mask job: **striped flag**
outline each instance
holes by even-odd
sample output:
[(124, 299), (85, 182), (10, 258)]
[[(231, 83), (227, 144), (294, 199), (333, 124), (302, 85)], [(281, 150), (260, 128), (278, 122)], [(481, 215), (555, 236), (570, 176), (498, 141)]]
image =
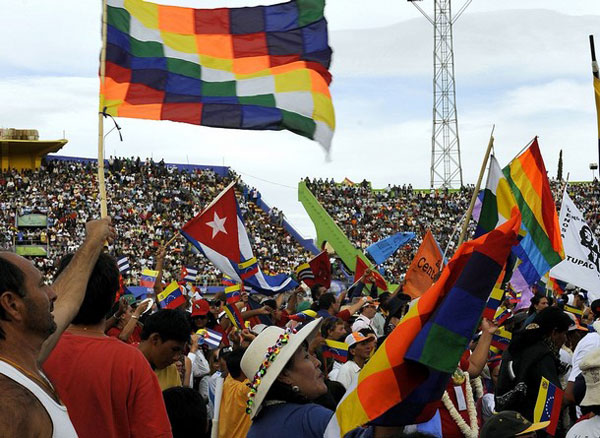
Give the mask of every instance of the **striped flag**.
[(241, 295), (240, 292), (242, 287), (241, 284), (233, 284), (235, 285), (225, 287), (226, 303), (231, 304), (237, 302), (241, 299)]
[(496, 284), (493, 289), (487, 302), (482, 316), (490, 321), (494, 320), (496, 312), (503, 300), (504, 295), (504, 291), (501, 286), (502, 279), (503, 275), (500, 275)]
[(348, 345), (344, 342), (337, 341), (326, 339), (325, 344), (322, 349), (322, 356), (325, 358), (332, 358), (342, 363), (346, 362), (348, 358)]
[(198, 272), (197, 268), (192, 267), (188, 266), (182, 266), (181, 271), (181, 276), (180, 274), (181, 281), (193, 283), (196, 282)]
[(576, 307), (566, 304), (564, 304), (563, 310), (570, 313), (574, 314), (576, 317), (580, 319), (583, 315), (583, 311), (580, 309)]
[(315, 277), (309, 264), (307, 263), (303, 263), (296, 268), (296, 276), (298, 280), (298, 281), (302, 281), (308, 285), (310, 281), (311, 282), (315, 283), (314, 282)]
[(154, 286), (156, 279), (158, 275), (158, 271), (156, 271), (148, 269), (144, 269), (142, 272), (140, 281), (140, 285), (152, 289)]
[(205, 329), (201, 329), (196, 332), (200, 337), (198, 340), (198, 344), (200, 345), (207, 344), (210, 350), (218, 348), (221, 342), (222, 338), (222, 334), (216, 331), (206, 328)]
[(522, 216), (522, 227), (526, 234), (514, 250), (516, 255), (522, 262), (512, 275), (520, 275), (530, 286), (536, 282), (554, 266), (561, 262), (564, 258), (564, 252), (556, 208), (548, 180), (547, 173), (536, 137), (529, 147), (512, 161), (503, 169), (503, 173), (510, 187)]
[(186, 302), (184, 294), (179, 284), (175, 281), (173, 281), (157, 296), (159, 303), (162, 308), (173, 309), (178, 307)]
[(236, 329), (240, 330), (244, 329), (244, 320), (242, 316), (240, 311), (235, 304), (226, 304), (223, 309), (226, 315)]
[(506, 320), (512, 316), (512, 312), (510, 309), (503, 307), (499, 307), (496, 312), (494, 316), (494, 321), (496, 325), (501, 326), (506, 322)]
[(309, 322), (317, 318), (317, 314), (314, 310), (308, 309), (289, 316), (289, 319), (295, 321), (304, 323)]
[(520, 217), (518, 213), (505, 224), (475, 240), (466, 242), (460, 247), (442, 272), (438, 281), (418, 299), (413, 301), (408, 312), (359, 373), (357, 386), (345, 394), (327, 428), (326, 436), (343, 436), (349, 431), (368, 422), (384, 426), (399, 426), (421, 422), (430, 418), (428, 407), (439, 402), (447, 384), (472, 336), (485, 306), (486, 301), (514, 244), (520, 224)]
[(549, 421), (551, 423), (547, 426), (546, 430), (551, 436), (555, 435), (556, 430), (560, 417), (561, 408), (563, 395), (563, 391), (547, 380), (546, 378), (542, 377), (537, 399), (534, 410), (534, 423)]
[(512, 339), (512, 333), (505, 329), (501, 327), (492, 335), (491, 347), (490, 349), (495, 355), (503, 351), (507, 348), (510, 343)]
[(120, 274), (123, 275), (130, 271), (131, 269), (128, 258), (127, 256), (119, 256), (117, 259), (117, 265), (119, 269)]

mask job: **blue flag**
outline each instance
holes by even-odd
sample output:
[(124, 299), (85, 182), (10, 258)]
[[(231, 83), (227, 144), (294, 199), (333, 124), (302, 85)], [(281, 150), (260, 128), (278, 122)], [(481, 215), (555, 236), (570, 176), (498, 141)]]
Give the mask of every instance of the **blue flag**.
[(388, 258), (398, 249), (410, 241), (415, 237), (415, 233), (411, 232), (400, 232), (383, 239), (369, 246), (366, 250), (376, 264), (378, 265), (384, 262)]

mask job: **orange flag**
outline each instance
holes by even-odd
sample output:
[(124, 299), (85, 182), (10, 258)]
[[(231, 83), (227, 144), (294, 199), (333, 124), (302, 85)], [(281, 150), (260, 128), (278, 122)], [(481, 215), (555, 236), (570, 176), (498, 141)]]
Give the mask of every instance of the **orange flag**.
[(428, 230), (419, 249), (406, 274), (403, 292), (414, 298), (419, 297), (429, 288), (438, 277), (443, 267), (443, 255), (430, 230)]

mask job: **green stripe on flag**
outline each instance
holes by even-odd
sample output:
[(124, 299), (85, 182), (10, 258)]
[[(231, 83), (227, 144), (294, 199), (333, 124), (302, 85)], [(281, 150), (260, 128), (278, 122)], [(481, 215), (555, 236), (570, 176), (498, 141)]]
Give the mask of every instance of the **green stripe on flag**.
[(236, 97), (236, 81), (226, 81), (224, 82), (203, 82), (202, 87), (202, 96), (219, 97)]
[(537, 221), (533, 212), (525, 200), (519, 188), (515, 183), (512, 178), (509, 165), (502, 170), (510, 186), (522, 216), (522, 222), (530, 235), (533, 241), (546, 261), (551, 267), (563, 261), (559, 254), (555, 252), (549, 238), (543, 229)]
[(129, 34), (130, 28), (130, 19), (131, 17), (128, 11), (124, 9), (107, 6), (107, 24), (113, 27), (126, 34)]

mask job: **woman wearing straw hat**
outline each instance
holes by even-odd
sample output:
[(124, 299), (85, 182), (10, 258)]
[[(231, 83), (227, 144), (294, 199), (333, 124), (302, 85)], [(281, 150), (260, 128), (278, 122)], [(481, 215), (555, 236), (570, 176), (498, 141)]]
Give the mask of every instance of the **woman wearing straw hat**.
[(322, 437), (333, 412), (321, 406), (311, 402), (328, 391), (320, 366), (320, 362), (307, 352), (307, 342), (317, 331), (322, 319), (319, 318), (307, 324), (297, 333), (290, 329), (285, 330), (275, 326), (269, 326), (250, 344), (241, 361), (241, 368), (250, 381), (250, 387), (246, 411), (252, 420), (252, 425), (248, 433), (247, 438), (265, 438), (274, 437), (299, 438)]

